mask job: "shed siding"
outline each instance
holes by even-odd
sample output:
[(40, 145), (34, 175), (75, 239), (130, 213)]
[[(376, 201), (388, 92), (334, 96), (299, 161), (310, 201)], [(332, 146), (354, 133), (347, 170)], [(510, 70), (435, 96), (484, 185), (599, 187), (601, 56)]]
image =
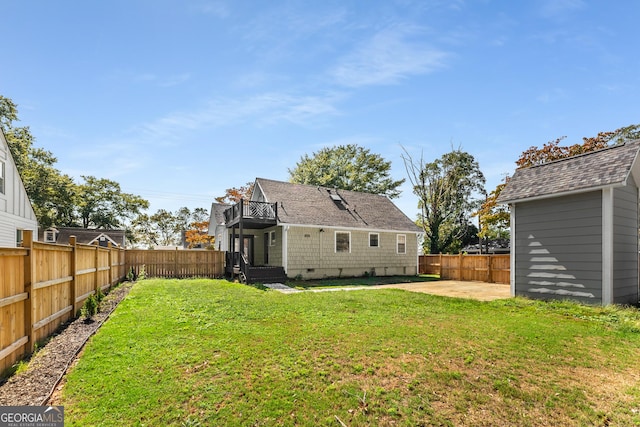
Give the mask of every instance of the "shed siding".
[[(351, 276), (361, 276), (365, 274), (374, 274), (379, 276), (396, 275), (418, 275), (417, 256), (418, 245), (416, 233), (406, 232), (379, 232), (379, 247), (369, 247), (369, 233), (376, 230), (345, 230), (329, 228), (322, 229), (318, 227), (290, 226), (288, 233), (288, 264), (287, 273), (288, 277), (301, 277), (307, 279), (330, 277)], [(335, 252), (335, 231), (351, 232), (351, 252)], [(397, 234), (406, 234), (406, 254), (397, 254)]]
[(600, 190), (558, 198), (517, 203), (517, 208), (515, 253), (516, 251), (515, 295), (533, 298), (563, 299), (569, 298), (591, 303), (600, 303), (602, 298), (602, 196)]
[(625, 187), (615, 189), (614, 194), (614, 243), (613, 266), (613, 293), (614, 303), (623, 304), (627, 303), (634, 304), (638, 302), (638, 194), (638, 188), (634, 185), (629, 185)]

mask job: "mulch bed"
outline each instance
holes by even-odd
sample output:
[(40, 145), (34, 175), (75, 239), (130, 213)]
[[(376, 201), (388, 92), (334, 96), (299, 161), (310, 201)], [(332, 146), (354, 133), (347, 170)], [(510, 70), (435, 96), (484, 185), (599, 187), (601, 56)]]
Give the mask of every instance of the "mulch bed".
[(0, 406), (20, 406), (24, 405), (35, 406), (48, 404), (52, 394), (64, 376), (69, 366), (76, 358), (86, 342), (100, 327), (133, 286), (132, 282), (125, 282), (110, 291), (101, 302), (100, 312), (96, 314), (91, 322), (87, 322), (84, 318), (79, 318), (68, 323), (39, 350), (32, 356), (26, 371), (11, 377), (0, 386)]

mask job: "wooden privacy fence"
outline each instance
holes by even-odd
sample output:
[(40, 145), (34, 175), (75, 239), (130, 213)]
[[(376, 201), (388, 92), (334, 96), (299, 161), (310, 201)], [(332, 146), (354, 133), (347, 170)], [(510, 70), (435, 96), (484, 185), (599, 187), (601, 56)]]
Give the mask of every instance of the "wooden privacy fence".
[(468, 281), (479, 281), (493, 283), (510, 284), (510, 255), (466, 255), (462, 254), (456, 255), (440, 255), (424, 255), (420, 256), (419, 265), (419, 270), (420, 274), (439, 274), (441, 279)]
[(128, 273), (132, 268), (136, 275), (139, 275), (143, 265), (146, 277), (182, 278), (193, 277), (221, 278), (224, 274), (225, 252), (221, 251), (201, 250), (129, 250), (125, 251), (126, 268)]
[(76, 316), (86, 299), (99, 289), (103, 292), (123, 280), (131, 269), (138, 275), (143, 265), (147, 276), (179, 278), (192, 277), (220, 277), (224, 275), (224, 252), (215, 251), (139, 250), (125, 250), (121, 248), (77, 244), (75, 237), (71, 237), (69, 245), (34, 242), (32, 231), (24, 231), (22, 248), (0, 248), (0, 373), (34, 349), (35, 343), (49, 336), (65, 322)]
[(0, 372), (9, 367), (23, 356), (33, 351), (36, 342), (49, 336), (62, 324), (76, 315), (88, 297), (100, 290), (105, 291), (125, 278), (125, 264), (124, 249), (119, 248), (77, 244), (73, 236), (69, 245), (64, 245), (35, 242), (31, 231), (23, 231), (23, 248), (0, 248)]

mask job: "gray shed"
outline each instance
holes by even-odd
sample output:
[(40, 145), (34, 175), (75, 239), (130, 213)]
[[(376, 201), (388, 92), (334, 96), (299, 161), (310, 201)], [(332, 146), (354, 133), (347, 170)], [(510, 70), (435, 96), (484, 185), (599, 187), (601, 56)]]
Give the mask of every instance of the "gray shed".
[(638, 235), (640, 166), (638, 160), (639, 140), (537, 166), (517, 170), (499, 197), (498, 202), (511, 205), (511, 295), (542, 299), (570, 299), (593, 304), (637, 304), (639, 299), (638, 262)]

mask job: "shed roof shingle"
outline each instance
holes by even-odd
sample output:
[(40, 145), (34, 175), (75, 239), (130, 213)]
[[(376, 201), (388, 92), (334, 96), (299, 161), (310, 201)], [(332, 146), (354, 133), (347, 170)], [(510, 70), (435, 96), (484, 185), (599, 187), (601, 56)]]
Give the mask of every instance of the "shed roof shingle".
[(515, 173), (501, 193), (498, 199), (498, 203), (508, 203), (530, 199), (585, 191), (625, 183), (631, 172), (640, 147), (640, 139), (588, 153), (532, 167), (519, 169)]
[[(343, 227), (413, 232), (423, 231), (385, 196), (353, 191), (329, 189), (325, 187), (297, 184), (260, 178), (256, 178), (256, 183), (269, 203), (278, 203), (278, 215), (280, 223), (291, 224)], [(339, 195), (340, 201), (334, 196)]]

